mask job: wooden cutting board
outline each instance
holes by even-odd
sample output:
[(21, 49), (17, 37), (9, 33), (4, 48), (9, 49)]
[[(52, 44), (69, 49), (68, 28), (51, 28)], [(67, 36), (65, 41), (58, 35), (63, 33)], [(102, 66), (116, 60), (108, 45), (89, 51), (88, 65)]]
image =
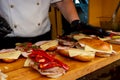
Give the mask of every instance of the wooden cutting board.
[[(58, 58), (69, 66), (70, 68), (64, 75), (58, 78), (54, 79), (48, 78), (39, 74), (37, 71), (31, 68), (24, 68), (23, 66), (25, 59), (26, 58), (21, 58), (15, 62), (14, 63), (6, 64), (8, 63), (4, 64), (6, 63), (0, 63), (0, 69), (8, 75), (8, 76), (7, 80), (74, 80), (81, 77), (85, 75), (101, 68), (116, 61), (120, 59), (120, 45), (113, 45), (113, 49), (119, 53), (117, 54), (107, 58), (100, 58), (96, 57), (93, 61), (89, 62), (82, 62), (67, 58), (63, 57), (64, 56), (57, 55)], [(5, 66), (10, 67), (6, 70), (5, 68), (4, 70)]]
[(14, 62), (10, 63), (5, 63), (1, 61), (0, 64), (0, 70), (3, 72), (9, 72), (23, 67), (24, 63), (24, 61), (27, 59), (20, 57), (19, 59)]

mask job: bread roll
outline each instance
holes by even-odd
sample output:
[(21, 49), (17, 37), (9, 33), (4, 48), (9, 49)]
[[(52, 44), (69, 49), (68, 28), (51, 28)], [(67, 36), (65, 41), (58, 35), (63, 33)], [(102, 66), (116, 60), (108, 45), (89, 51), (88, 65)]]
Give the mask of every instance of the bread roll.
[(103, 57), (107, 57), (116, 52), (114, 50), (113, 52), (112, 45), (108, 43), (98, 39), (82, 38), (84, 39), (81, 39), (78, 41), (81, 46), (87, 51), (92, 51), (96, 52), (96, 56)]
[(47, 41), (40, 41), (34, 44), (37, 46), (40, 46), (41, 49), (44, 50), (52, 51), (57, 49), (58, 43), (58, 41), (56, 40), (51, 40)]
[(8, 63), (13, 62), (18, 59), (21, 54), (21, 51), (18, 51), (14, 49), (4, 49), (0, 50), (0, 58), (3, 62), (7, 62)]
[(80, 39), (79, 42), (81, 44), (87, 45), (93, 48), (98, 50), (109, 51), (111, 49), (110, 44), (101, 40), (96, 39), (84, 38), (82, 39)]
[(50, 54), (46, 54), (48, 53), (42, 50), (34, 50), (29, 56), (29, 58), (30, 60), (26, 62), (28, 64), (33, 68), (36, 70), (42, 75), (53, 78), (56, 78), (64, 74), (65, 74), (65, 72), (70, 68), (68, 66), (59, 60), (54, 57)]
[(2, 59), (2, 61), (8, 63), (16, 61), (16, 59), (11, 59), (5, 58), (7, 59)]
[(58, 53), (62, 55), (76, 60), (83, 61), (92, 61), (95, 57), (95, 53), (93, 52), (87, 52), (83, 50), (72, 48), (66, 48), (65, 46), (64, 50), (62, 47), (62, 49), (58, 49), (57, 52)]

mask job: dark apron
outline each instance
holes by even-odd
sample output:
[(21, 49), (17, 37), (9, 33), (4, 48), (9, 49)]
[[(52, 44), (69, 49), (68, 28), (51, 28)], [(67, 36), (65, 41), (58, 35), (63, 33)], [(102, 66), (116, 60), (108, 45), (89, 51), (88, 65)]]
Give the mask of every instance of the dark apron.
[(30, 42), (34, 43), (38, 41), (46, 40), (50, 40), (51, 38), (51, 31), (48, 32), (42, 35), (35, 37), (8, 37), (0, 38), (0, 49), (14, 48), (15, 48), (15, 44), (19, 42), (19, 43), (26, 42)]

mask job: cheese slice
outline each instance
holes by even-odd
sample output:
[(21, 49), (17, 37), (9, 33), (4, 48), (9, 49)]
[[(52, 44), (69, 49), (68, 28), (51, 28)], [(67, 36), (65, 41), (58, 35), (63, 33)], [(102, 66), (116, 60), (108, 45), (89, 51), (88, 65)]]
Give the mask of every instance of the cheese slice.
[(111, 40), (111, 37), (106, 37), (102, 38), (98, 37), (100, 40), (104, 41)]
[(24, 64), (24, 67), (29, 67), (30, 65), (31, 59), (27, 58)]
[(0, 70), (0, 80), (7, 80), (8, 75), (4, 73)]
[(10, 59), (18, 59), (21, 54), (21, 51), (12, 51), (8, 52), (0, 53), (0, 59), (7, 59), (5, 58)]
[(72, 57), (79, 55), (84, 56), (95, 56), (95, 52), (87, 51), (80, 49), (71, 48), (67, 51), (69, 52), (69, 56)]
[(110, 46), (110, 50), (109, 51), (105, 51), (94, 49), (92, 47), (85, 45), (85, 51), (89, 51), (98, 52), (109, 53), (110, 55), (113, 51), (111, 44)]
[(49, 41), (45, 43), (40, 46), (42, 50), (46, 50), (51, 47), (58, 45), (58, 40), (52, 40), (50, 41)]
[(84, 38), (91, 38), (91, 37), (84, 35), (75, 35), (74, 34), (73, 39), (78, 40)]

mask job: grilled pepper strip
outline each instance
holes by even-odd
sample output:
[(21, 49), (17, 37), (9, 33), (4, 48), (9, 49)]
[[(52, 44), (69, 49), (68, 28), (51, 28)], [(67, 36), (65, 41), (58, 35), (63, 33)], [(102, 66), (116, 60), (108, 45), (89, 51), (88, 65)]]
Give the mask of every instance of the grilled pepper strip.
[(31, 54), (28, 56), (35, 62), (37, 62), (40, 69), (46, 69), (58, 66), (59, 67), (61, 67), (65, 69), (66, 70), (70, 69), (69, 68), (68, 66), (57, 59), (53, 57), (53, 56), (42, 50), (33, 50)]

